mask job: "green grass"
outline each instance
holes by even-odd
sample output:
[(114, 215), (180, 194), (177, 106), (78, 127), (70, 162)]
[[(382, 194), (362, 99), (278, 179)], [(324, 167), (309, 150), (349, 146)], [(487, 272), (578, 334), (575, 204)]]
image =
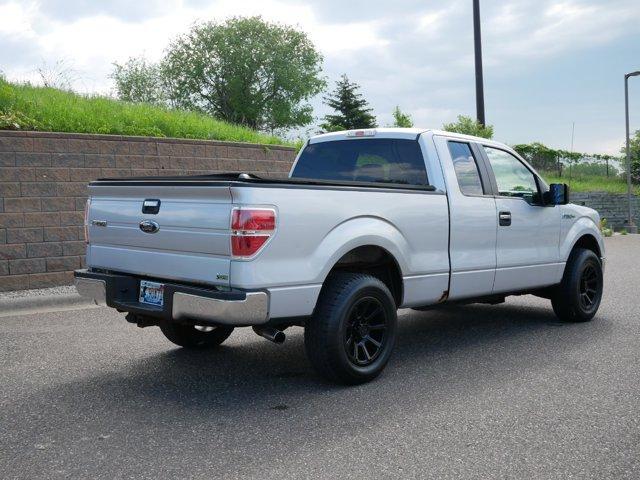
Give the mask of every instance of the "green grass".
[[(621, 176), (612, 176), (608, 177), (604, 176), (588, 175), (573, 176), (570, 178), (566, 175), (559, 177), (556, 173), (550, 172), (541, 172), (541, 174), (548, 183), (567, 183), (572, 191), (578, 192), (601, 191), (612, 193), (617, 193), (622, 194), (627, 192), (627, 184), (626, 179)], [(640, 186), (634, 184), (633, 191), (636, 194), (640, 194)]]
[(164, 137), (231, 141), (279, 145), (293, 145), (278, 137), (263, 134), (247, 128), (217, 120), (205, 115), (186, 111), (176, 110), (145, 104), (134, 104), (99, 96), (85, 96), (52, 88), (38, 87), (27, 84), (14, 84), (0, 78), (0, 129), (31, 130), (80, 133)]

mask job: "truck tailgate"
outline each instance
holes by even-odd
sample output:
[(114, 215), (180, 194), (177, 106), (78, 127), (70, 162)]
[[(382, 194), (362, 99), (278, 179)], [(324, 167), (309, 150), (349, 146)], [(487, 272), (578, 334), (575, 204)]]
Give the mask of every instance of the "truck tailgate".
[[(88, 267), (99, 268), (151, 277), (225, 286), (229, 284), (230, 256), (230, 216), (232, 199), (229, 185), (188, 186), (182, 185), (90, 185), (89, 192), (91, 202), (88, 217), (89, 238), (90, 242), (87, 254)], [(144, 200), (160, 200), (158, 213), (143, 213)], [(143, 221), (153, 222), (150, 230), (158, 230), (145, 232), (140, 226)]]

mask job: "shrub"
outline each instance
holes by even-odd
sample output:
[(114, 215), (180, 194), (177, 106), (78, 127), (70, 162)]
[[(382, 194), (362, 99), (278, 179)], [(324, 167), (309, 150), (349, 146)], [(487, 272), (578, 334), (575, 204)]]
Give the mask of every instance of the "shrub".
[(443, 130), (451, 132), (465, 134), (489, 139), (493, 138), (493, 132), (494, 134), (493, 126), (489, 125), (484, 125), (484, 126), (477, 121), (468, 116), (458, 115), (456, 122), (443, 125)]
[(600, 226), (599, 226), (602, 233), (605, 237), (611, 237), (613, 234), (613, 229), (609, 228), (607, 220), (603, 217), (600, 222)]

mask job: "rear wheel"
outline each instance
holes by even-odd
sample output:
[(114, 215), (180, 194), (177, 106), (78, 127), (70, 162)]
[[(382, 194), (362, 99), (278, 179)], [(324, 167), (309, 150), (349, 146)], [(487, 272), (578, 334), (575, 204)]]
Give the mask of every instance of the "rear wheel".
[(234, 329), (233, 327), (219, 326), (201, 326), (187, 325), (170, 322), (162, 322), (159, 327), (166, 338), (175, 344), (185, 348), (194, 349), (200, 349), (213, 348), (221, 344), (230, 336)]
[(561, 282), (555, 289), (552, 296), (552, 306), (558, 318), (567, 322), (585, 322), (590, 320), (595, 316), (601, 301), (603, 290), (603, 274), (600, 259), (593, 251), (579, 248), (574, 250), (570, 256)]
[(320, 375), (331, 381), (346, 384), (358, 384), (372, 380), (382, 372), (390, 357), (395, 343), (397, 317), (394, 299), (385, 284), (375, 277), (363, 274), (339, 273), (329, 277), (320, 297), (313, 317), (305, 326), (305, 348), (311, 364)]

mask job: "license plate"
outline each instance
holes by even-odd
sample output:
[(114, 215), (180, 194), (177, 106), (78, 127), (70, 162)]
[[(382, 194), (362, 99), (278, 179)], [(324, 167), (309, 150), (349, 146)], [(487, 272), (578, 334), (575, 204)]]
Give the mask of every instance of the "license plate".
[(164, 284), (141, 280), (140, 285), (139, 302), (156, 306), (162, 307), (164, 300)]

